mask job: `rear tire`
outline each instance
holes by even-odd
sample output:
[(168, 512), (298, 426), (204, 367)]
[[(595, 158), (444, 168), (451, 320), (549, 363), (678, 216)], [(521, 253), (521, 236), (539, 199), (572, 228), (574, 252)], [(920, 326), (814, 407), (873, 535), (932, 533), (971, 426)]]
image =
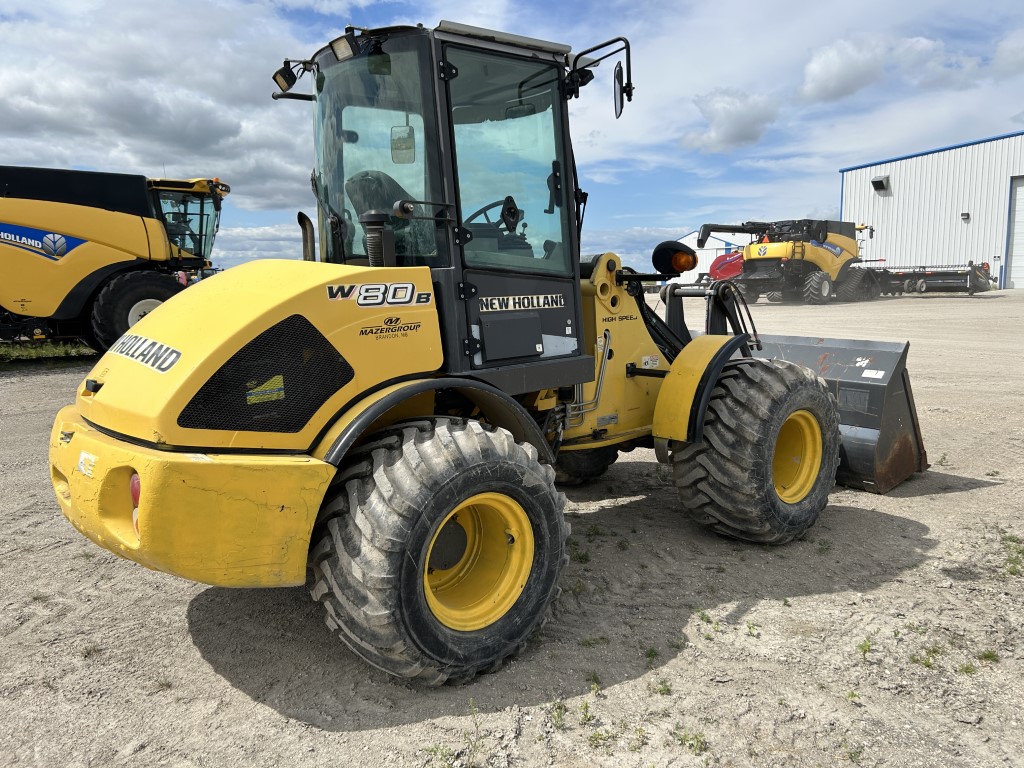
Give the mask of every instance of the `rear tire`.
[(843, 302), (853, 302), (865, 300), (864, 290), (865, 286), (864, 282), (867, 277), (865, 270), (855, 268), (850, 268), (844, 276), (836, 289), (836, 299)]
[(436, 418), (402, 424), (381, 431), (353, 452), (323, 506), (310, 558), (312, 597), (325, 607), (327, 627), (358, 655), (386, 673), (428, 685), (468, 681), (481, 672), (494, 671), (523, 650), (529, 637), (545, 620), (550, 603), (557, 597), (559, 576), (567, 562), (564, 496), (553, 488), (554, 469), (539, 464), (534, 447), (519, 443), (504, 429), (489, 430), (476, 421)]
[(805, 279), (803, 295), (805, 303), (822, 305), (828, 303), (832, 300), (834, 292), (834, 286), (832, 281), (828, 274), (820, 271), (810, 273)]
[(781, 303), (784, 299), (782, 291), (770, 291), (766, 293), (766, 298), (768, 302), (773, 303)]
[(555, 484), (570, 486), (580, 485), (593, 480), (605, 473), (618, 457), (618, 449), (615, 445), (589, 449), (566, 451), (560, 451), (555, 464)]
[(91, 321), (93, 335), (104, 351), (108, 348), (136, 322), (143, 316), (185, 288), (170, 274), (146, 270), (129, 272), (114, 278), (104, 286), (93, 303)]
[(804, 367), (778, 360), (747, 359), (728, 363), (713, 391), (704, 426), (704, 441), (699, 444), (683, 444), (671, 453), (675, 483), (688, 516), (724, 536), (756, 542), (777, 544), (792, 540), (812, 526), (827, 503), (839, 462), (840, 433), (837, 406), (824, 381)]

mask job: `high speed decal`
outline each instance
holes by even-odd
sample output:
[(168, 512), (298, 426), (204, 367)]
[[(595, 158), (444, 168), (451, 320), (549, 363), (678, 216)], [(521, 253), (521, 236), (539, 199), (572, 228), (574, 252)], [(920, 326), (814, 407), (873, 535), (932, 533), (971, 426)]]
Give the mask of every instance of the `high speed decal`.
[(431, 292), (417, 292), (415, 284), (409, 283), (377, 284), (370, 283), (366, 284), (349, 285), (341, 284), (327, 286), (328, 300), (354, 300), (358, 306), (403, 306), (415, 304), (430, 304), (432, 299)]
[(48, 231), (0, 222), (0, 244), (7, 245), (31, 252), (41, 257), (54, 261), (58, 261), (73, 250), (87, 241), (83, 239)]
[(121, 337), (107, 352), (116, 354), (131, 359), (148, 366), (160, 373), (164, 373), (171, 369), (181, 357), (181, 352), (169, 346), (143, 336), (129, 334)]

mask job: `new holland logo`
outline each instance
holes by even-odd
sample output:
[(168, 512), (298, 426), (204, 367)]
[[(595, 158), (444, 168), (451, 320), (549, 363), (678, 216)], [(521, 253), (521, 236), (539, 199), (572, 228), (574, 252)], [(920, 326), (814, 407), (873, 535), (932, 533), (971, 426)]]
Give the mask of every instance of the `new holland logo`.
[(763, 257), (767, 255), (768, 249), (766, 245), (760, 245), (757, 250), (757, 254), (759, 257)]
[(507, 311), (533, 309), (562, 308), (566, 306), (564, 294), (550, 294), (548, 295), (532, 295), (485, 297), (479, 299), (479, 312)]
[(30, 252), (47, 259), (57, 261), (85, 242), (86, 240), (62, 234), (0, 222), (0, 245), (6, 245)]
[(169, 346), (143, 336), (129, 334), (121, 337), (107, 352), (131, 359), (148, 366), (160, 373), (165, 373), (173, 367), (181, 357), (181, 352)]
[(825, 242), (819, 242), (811, 239), (811, 245), (825, 249), (831, 252), (835, 257), (841, 257), (843, 253), (843, 249), (840, 247), (831, 243)]

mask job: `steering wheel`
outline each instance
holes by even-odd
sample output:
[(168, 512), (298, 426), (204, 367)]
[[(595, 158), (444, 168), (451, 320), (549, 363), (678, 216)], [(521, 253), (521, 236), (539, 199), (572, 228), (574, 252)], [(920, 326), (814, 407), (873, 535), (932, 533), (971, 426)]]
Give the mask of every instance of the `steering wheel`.
[(464, 224), (468, 225), (474, 220), (482, 216), (486, 222), (496, 226), (502, 222), (498, 221), (492, 221), (488, 213), (495, 208), (502, 208), (505, 204), (505, 200), (496, 200), (480, 208), (468, 216), (464, 220)]
[[(514, 235), (517, 226), (524, 216), (524, 212), (519, 208), (512, 196), (508, 195), (504, 200), (492, 202), (476, 211), (463, 221), (466, 225), (476, 218), (482, 215), (486, 222), (498, 229), (500, 224), (504, 224), (506, 232), (510, 235)], [(500, 222), (492, 222), (488, 215), (489, 211), (496, 207), (501, 207)]]

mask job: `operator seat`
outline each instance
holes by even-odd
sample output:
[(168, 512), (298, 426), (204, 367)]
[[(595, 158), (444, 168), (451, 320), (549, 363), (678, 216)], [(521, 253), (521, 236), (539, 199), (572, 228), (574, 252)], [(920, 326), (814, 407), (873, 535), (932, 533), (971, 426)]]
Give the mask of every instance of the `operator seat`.
[[(356, 218), (370, 211), (392, 213), (395, 201), (413, 198), (397, 181), (384, 172), (375, 170), (364, 170), (353, 175), (345, 183), (345, 190), (356, 210)], [(405, 220), (398, 220), (392, 225), (398, 228), (403, 228), (409, 223)]]

